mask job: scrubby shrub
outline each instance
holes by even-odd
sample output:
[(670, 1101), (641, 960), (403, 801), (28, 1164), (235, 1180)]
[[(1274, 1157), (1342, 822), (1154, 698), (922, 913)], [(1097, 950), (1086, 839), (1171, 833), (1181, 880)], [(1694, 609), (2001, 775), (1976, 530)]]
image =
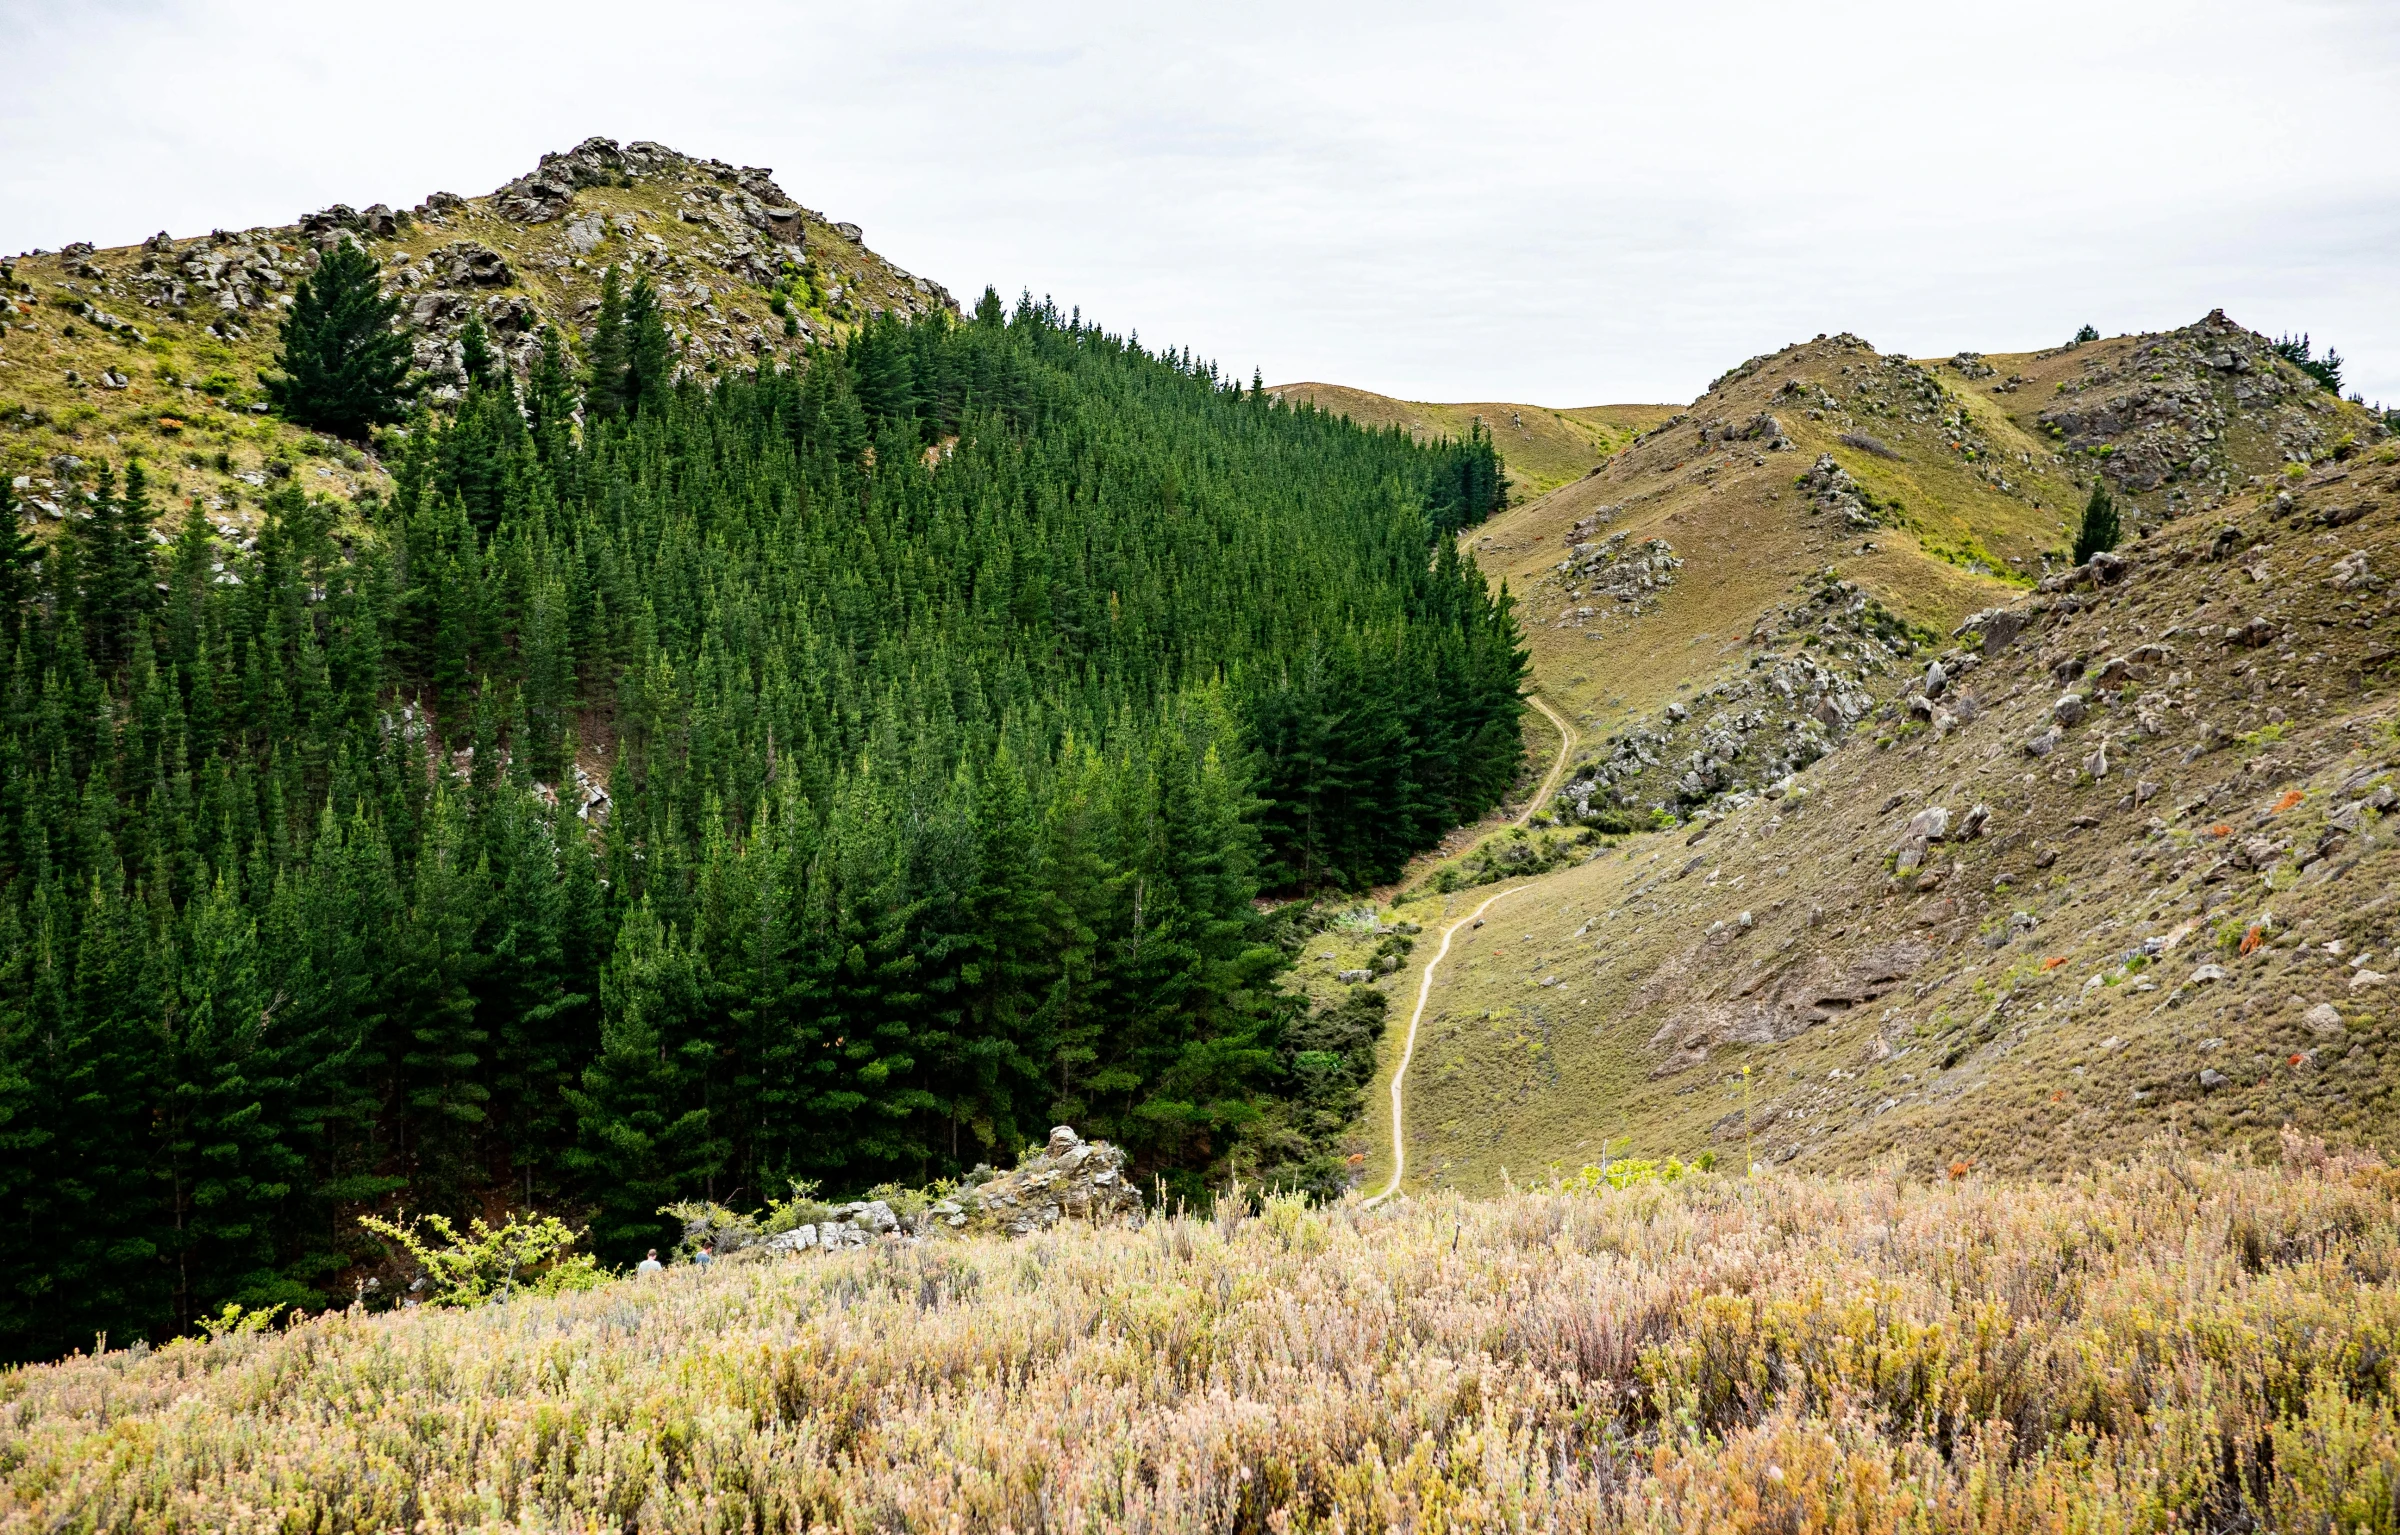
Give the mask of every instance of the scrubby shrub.
[(403, 1249), (422, 1271), (431, 1305), (471, 1307), (523, 1291), (544, 1296), (591, 1289), (608, 1277), (589, 1253), (572, 1252), (580, 1236), (553, 1216), (511, 1215), (497, 1229), (479, 1217), (471, 1219), (463, 1235), (444, 1215), (410, 1217), (402, 1212), (396, 1220), (362, 1215), (359, 1224)]
[(12, 1529), (780, 1527), (988, 1529), (1447, 1529), (1836, 1532), (2295, 1531), (2390, 1535), (2400, 1468), (2400, 1183), (2379, 1159), (2287, 1135), (2280, 1167), (2176, 1156), (2038, 1185), (1983, 1180), (1944, 1147), (1915, 1176), (1722, 1178), (1627, 1161), (1545, 1190), (1480, 1201), (1431, 1192), (1370, 1209), (1233, 1186), (1208, 1220), (1163, 1214), (1136, 1231), (1068, 1225), (1030, 1238), (884, 1247), (719, 1269), (695, 1281), (396, 1316), (212, 1317), (212, 1340), (78, 1357), (0, 1375), (0, 1524)]

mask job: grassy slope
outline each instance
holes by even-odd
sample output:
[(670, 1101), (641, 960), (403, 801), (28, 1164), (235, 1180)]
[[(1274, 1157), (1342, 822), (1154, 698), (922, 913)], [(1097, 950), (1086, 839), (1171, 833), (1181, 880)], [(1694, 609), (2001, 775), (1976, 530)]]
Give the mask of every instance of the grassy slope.
[[(2273, 487), (2247, 484), (2132, 550), (2140, 576), (2087, 615), (2032, 632), (1970, 681), (1984, 716), (1939, 744), (1873, 723), (1803, 776), (1813, 795), (1797, 813), (1761, 799), (1689, 847), (1690, 829), (1627, 839), (1593, 862), (1534, 880), (1454, 948), (1428, 1007), (1412, 1081), (1410, 1185), (1495, 1189), (1503, 1172), (1581, 1165), (1619, 1136), (1649, 1155), (1740, 1147), (1746, 1123), (1758, 1155), (1853, 1167), (1888, 1157), (2052, 1173), (2173, 1130), (2215, 1140), (2257, 1137), (2289, 1118), (2338, 1137), (2387, 1145), (2400, 1122), (2376, 1075), (2389, 1021), (2379, 988), (2352, 993), (2318, 945), (2338, 936), (2400, 973), (2392, 915), (2375, 904), (2400, 867), (2369, 812), (2364, 863), (2295, 897), (2270, 894), (2255, 873), (2204, 885), (2211, 817), (2249, 825), (2290, 784), (2309, 796), (2269, 829), (2313, 839), (2345, 776), (2394, 759), (2390, 666), (2361, 662), (2389, 644), (2386, 598), (2322, 585), (2334, 557), (2364, 547), (2378, 570), (2400, 568), (2388, 448), (2293, 481), (2303, 517), (2361, 496), (2376, 510), (2334, 535), (2273, 518)], [(1593, 477), (1505, 515), (1469, 539), (1488, 571), (1540, 599), (1568, 525), (1604, 504), (1626, 508), (1607, 526), (1670, 539), (1687, 564), (1656, 610), (1576, 628), (1527, 603), (1536, 686), (1581, 723), (1588, 745), (1750, 665), (1752, 620), (1830, 567), (1940, 635), (1970, 611), (2022, 599), (2085, 494), (2072, 454), (2053, 458), (2034, 418), (2061, 376), (2134, 346), (2126, 337), (2072, 354), (1987, 360), (2032, 381), (1998, 395), (1936, 373), (1991, 452), (1968, 461), (1932, 421), (1823, 419), (1775, 405), (1799, 452), (1704, 450), (1695, 426), (1768, 408), (1785, 377), (1838, 377), (1867, 359), (1836, 341), (1790, 349), (1697, 403), (1685, 423), (1634, 446)], [(2017, 752), (2061, 688), (2046, 669), (2056, 653), (2101, 659), (2218, 612), (2235, 573), (2196, 554), (2228, 520), (2267, 540), (2268, 611), (2293, 626), (2293, 659), (2183, 640), (2152, 676), (2153, 704), (2176, 677), (2160, 740), (2134, 746), (2104, 710), (2040, 763)], [(1926, 951), (1874, 998), (1779, 1043), (1731, 1043), (1753, 998), (1901, 943)], [(1960, 816), (1976, 801), (1995, 809), (1992, 834), (1960, 850), (1966, 869), (1935, 893), (1889, 883), (1882, 859), (1909, 812), (1939, 802)], [(1823, 450), (1906, 511), (1908, 525), (1859, 534), (1806, 515), (1792, 478)], [(2166, 991), (2266, 906), (2277, 909), (2282, 943), (2161, 1013)], [(2290, 741), (2179, 760), (2202, 718), (2238, 732), (2267, 727), (2270, 707), (2292, 715)], [(2194, 918), (2154, 994), (2102, 961)], [(1492, 892), (1482, 886), (1393, 909), (1433, 931)], [(2051, 782), (2092, 750), (2102, 730), (2116, 743), (2112, 775), (2096, 787)], [(2319, 1038), (2300, 1014), (2327, 999), (2349, 1010), (2341, 1038)], [(1403, 1019), (1432, 940), (1388, 985)], [(1889, 460), (1839, 443), (1849, 429), (1870, 431), (1902, 456)], [(1984, 947), (2017, 910), (2037, 921), (2036, 936)], [(1386, 1141), (1361, 1138), (1368, 1187), (1389, 1167)], [(2198, 1071), (2243, 1062), (2234, 1087), (2203, 1094)], [(1370, 1094), (1371, 1137), (1388, 1137), (1385, 1077)], [(2278, 465), (2254, 439), (2239, 466), (2266, 478)], [(1655, 1077), (1688, 1036), (1706, 1058)], [(2154, 520), (2146, 496), (2127, 499), (2129, 525)], [(2209, 809), (2178, 817), (2175, 808), (2214, 788)], [(2156, 785), (2138, 810), (2123, 801), (2138, 781)], [(2069, 1007), (2095, 973), (2109, 984)], [(2011, 489), (1984, 477), (1997, 460)]]
[[(295, 465), (308, 490), (341, 500), (389, 482), (375, 456), (249, 409), (264, 398), (258, 375), (272, 366), (278, 328), (272, 306), (235, 312), (243, 338), (225, 340), (208, 332), (221, 311), (197, 291), (181, 309), (146, 308), (129, 285), (148, 252), (126, 246), (71, 260), (51, 252), (6, 262), (9, 329), (0, 330), (0, 471), (29, 478), (28, 492), (45, 497), (55, 455), (119, 463), (137, 455), (164, 481), (162, 503), (173, 509), (198, 498), (221, 526), (248, 528), (261, 488), (243, 480), (277, 463)], [(393, 274), (404, 251), (414, 258), (455, 241), (475, 241), (503, 254), (514, 276), (509, 285), (468, 289), (475, 304), (520, 296), (574, 340), (577, 306), (597, 296), (602, 267), (636, 254), (673, 288), (669, 316), (695, 362), (721, 352), (724, 363), (752, 356), (754, 336), (771, 357), (797, 351), (765, 308), (765, 290), (720, 268), (706, 253), (715, 232), (680, 217), (688, 194), (716, 195), (721, 182), (695, 161), (635, 178), (631, 187), (584, 187), (567, 218), (530, 226), (501, 219), (486, 196), (443, 216), (413, 219), (397, 238), (367, 240), (367, 249)], [(852, 308), (807, 312), (820, 334), (840, 334), (868, 308), (922, 303), (910, 277), (834, 230), (823, 216), (804, 210), (805, 247), (822, 284), (839, 283), (851, 292)], [(589, 258), (578, 260), (565, 237), (568, 220), (592, 212), (635, 217), (639, 235), (612, 234)], [(270, 242), (292, 259), (311, 248), (296, 226), (239, 232), (226, 246)], [(86, 299), (141, 330), (142, 341), (123, 339), (77, 317), (68, 306)], [(719, 328), (703, 316), (702, 288), (729, 323)], [(168, 263), (209, 241), (179, 238)], [(111, 369), (128, 379), (122, 390), (94, 382)], [(104, 275), (94, 279), (72, 270), (86, 261)]]
[(325, 1315), (280, 1329), (0, 1373), (0, 1531), (79, 1529), (1471, 1530), (1984, 1531), (2385, 1528), (2400, 1437), (2384, 1340), (2400, 1315), (2397, 1183), (2388, 1168), (2321, 1165), (2303, 1144), (2282, 1170), (2181, 1158), (2059, 1186), (1775, 1176), (1309, 1211), (1281, 1202), (1259, 1219), (1160, 1218), (1138, 1231), (1067, 1226), (1016, 1242), (976, 1238), (690, 1270), (471, 1311)]
[(1342, 385), (1305, 382), (1275, 387), (1275, 394), (1296, 402), (1304, 400), (1372, 427), (1401, 426), (1417, 437), (1466, 437), (1476, 419), (1482, 419), (1507, 467), (1513, 498), (1538, 496), (1587, 474), (1641, 432), (1674, 413), (1672, 406), (1638, 404), (1556, 408), (1501, 402), (1439, 404), (1401, 400)]

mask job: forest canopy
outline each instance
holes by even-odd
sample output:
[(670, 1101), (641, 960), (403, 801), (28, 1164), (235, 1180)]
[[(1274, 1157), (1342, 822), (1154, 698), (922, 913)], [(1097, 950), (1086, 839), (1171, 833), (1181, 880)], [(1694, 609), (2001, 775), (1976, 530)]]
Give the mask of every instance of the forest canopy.
[(600, 355), (580, 370), (555, 334), (525, 380), (477, 369), (454, 411), (409, 422), (388, 498), (345, 509), (283, 483), (263, 495), (254, 549), (220, 541), (200, 508), (159, 509), (138, 466), (101, 478), (51, 542), (0, 513), (0, 1113), (0, 1353), (16, 1359), (179, 1330), (222, 1302), (315, 1304), (361, 1254), (358, 1212), (532, 1203), (584, 1216), (612, 1262), (662, 1238), (658, 1206), (684, 1196), (762, 1201), (802, 1177), (851, 1188), (1004, 1160), (1060, 1120), (1125, 1143), (1146, 1172), (1188, 1181), (1251, 1136), (1261, 1157), (1315, 1156), (1345, 1100), (1291, 1067), (1298, 1003), (1277, 984), (1290, 952), (1259, 898), (1387, 880), (1446, 829), (1493, 806), (1518, 770), (1521, 652), (1510, 608), (1454, 550), (1501, 494), (1489, 441), (1420, 443), (1279, 401), (1031, 302), (908, 323), (884, 317), (797, 369), (669, 378), (655, 304), (611, 286)]

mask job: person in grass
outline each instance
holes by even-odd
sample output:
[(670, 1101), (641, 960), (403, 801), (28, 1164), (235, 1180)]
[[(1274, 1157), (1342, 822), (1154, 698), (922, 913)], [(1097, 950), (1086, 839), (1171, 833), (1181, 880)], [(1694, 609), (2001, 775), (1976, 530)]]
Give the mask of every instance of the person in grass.
[(653, 1247), (647, 1251), (646, 1258), (637, 1264), (637, 1276), (646, 1276), (663, 1272), (663, 1266), (659, 1260), (657, 1250)]

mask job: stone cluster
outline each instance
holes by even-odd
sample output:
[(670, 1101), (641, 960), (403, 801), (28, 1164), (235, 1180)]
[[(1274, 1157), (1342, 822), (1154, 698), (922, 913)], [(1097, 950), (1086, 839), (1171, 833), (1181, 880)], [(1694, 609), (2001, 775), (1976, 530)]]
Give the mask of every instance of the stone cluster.
[(1689, 813), (1724, 795), (1744, 803), (1825, 754), (1877, 705), (1869, 679), (1886, 673), (1916, 645), (1906, 626), (1851, 582), (1825, 581), (1798, 605), (1764, 614), (1749, 639), (1760, 648), (1746, 674), (1705, 689), (1688, 703), (1669, 703), (1659, 716), (1606, 739), (1604, 757), (1581, 764), (1560, 790), (1551, 814), (1570, 824), (1598, 821), (1614, 810), (1639, 808)]
[(1016, 1169), (973, 1183), (960, 1195), (958, 1215), (949, 1225), (1021, 1235), (1070, 1221), (1097, 1224), (1139, 1224), (1143, 1209), (1140, 1193), (1127, 1181), (1124, 1151), (1104, 1141), (1085, 1141), (1069, 1126), (1054, 1127), (1043, 1151), (1023, 1160)]
[(2240, 478), (2230, 440), (2235, 433), (2251, 436), (2285, 463), (2305, 465), (2332, 454), (2342, 434), (2333, 396), (2278, 352), (2270, 339), (2237, 325), (2219, 309), (2191, 326), (2145, 338), (2114, 361), (2095, 356), (2082, 379), (2064, 384), (2060, 400), (2037, 417), (2066, 453), (2091, 456), (2100, 474), (2120, 491), (2137, 494), (2166, 489), (2169, 503), (2219, 497), (2235, 488)]

